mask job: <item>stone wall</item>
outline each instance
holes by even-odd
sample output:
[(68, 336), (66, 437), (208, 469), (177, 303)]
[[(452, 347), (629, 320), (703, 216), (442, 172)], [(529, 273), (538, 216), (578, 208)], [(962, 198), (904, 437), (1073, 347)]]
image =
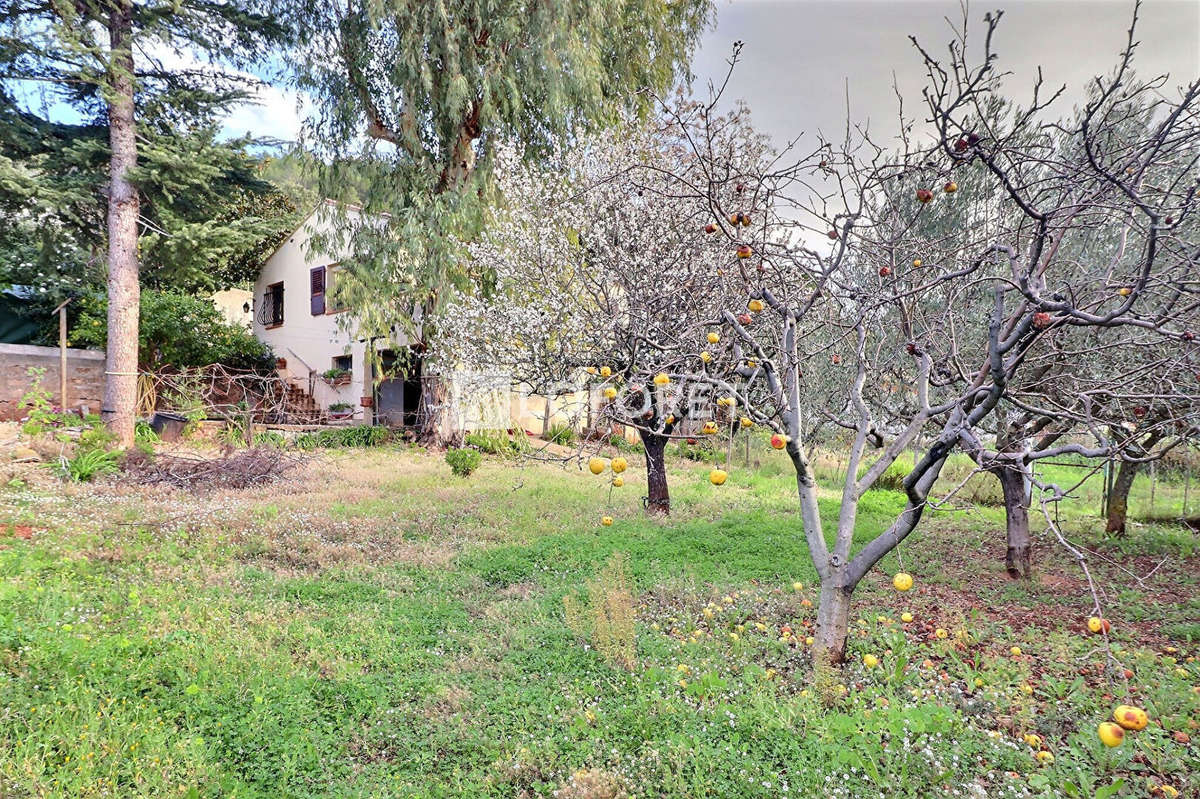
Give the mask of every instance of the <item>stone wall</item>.
[[(50, 392), (52, 406), (59, 407), (59, 348), (13, 344), (0, 344), (0, 420), (19, 419), (27, 414), (27, 409), (21, 406), (21, 399), (31, 387), (33, 379), (28, 373), (29, 368), (46, 369), (41, 381), (42, 387)], [(67, 349), (67, 399), (66, 408), (99, 414), (104, 381), (105, 355), (100, 350)]]

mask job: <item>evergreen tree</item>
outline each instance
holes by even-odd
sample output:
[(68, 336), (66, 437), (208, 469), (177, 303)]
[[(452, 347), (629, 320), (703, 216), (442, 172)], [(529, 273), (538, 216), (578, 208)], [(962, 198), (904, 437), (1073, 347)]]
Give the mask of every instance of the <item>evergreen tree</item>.
[[(185, 150), (156, 148), (156, 136), (182, 130), (193, 146), (204, 149), (206, 136), (188, 137), (206, 126), (216, 111), (246, 99), (247, 80), (225, 67), (241, 69), (270, 53), (270, 46), (287, 40), (287, 28), (269, 13), (269, 5), (258, 0), (232, 0), (220, 3), (197, 0), (86, 0), (72, 3), (37, 0), (4, 0), (0, 8), (0, 86), (8, 100), (31, 92), (32, 86), (45, 87), (49, 110), (66, 105), (101, 135), (77, 136), (61, 131), (70, 157), (107, 159), (108, 176), (102, 250), (91, 251), (85, 241), (73, 241), (73, 249), (88, 252), (87, 264), (104, 264), (108, 298), (106, 383), (101, 413), (124, 446), (132, 443), (136, 390), (141, 233), (149, 233), (154, 246), (161, 244), (165, 233), (143, 214), (139, 156), (158, 173), (174, 165), (176, 178), (193, 169)], [(187, 235), (163, 247), (164, 260), (175, 263), (193, 256)], [(167, 63), (186, 51), (202, 60), (193, 67)], [(169, 202), (154, 209), (175, 223), (180, 216)], [(69, 196), (80, 200), (82, 186)], [(199, 182), (214, 176), (199, 173)]]

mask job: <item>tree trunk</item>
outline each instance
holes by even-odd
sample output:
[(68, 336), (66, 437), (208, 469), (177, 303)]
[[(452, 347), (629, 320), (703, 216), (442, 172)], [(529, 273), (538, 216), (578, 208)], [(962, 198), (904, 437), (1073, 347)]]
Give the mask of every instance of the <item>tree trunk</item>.
[(1106, 532), (1122, 535), (1126, 532), (1127, 504), (1130, 491), (1135, 478), (1142, 464), (1135, 461), (1122, 461), (1109, 496)]
[(642, 429), (639, 433), (645, 449), (645, 458), (647, 470), (647, 496), (646, 509), (650, 515), (670, 515), (670, 502), (665, 461), (665, 449), (668, 438)]
[(129, 176), (137, 161), (134, 101), (134, 66), (132, 52), (132, 0), (122, 0), (116, 4), (109, 21), (110, 61), (108, 73), (109, 93), (107, 105), (111, 154), (107, 222), (108, 245), (106, 374), (102, 411), (107, 426), (117, 437), (119, 446), (128, 447), (133, 445), (137, 392), (139, 304), (140, 299), (138, 248), (139, 195)]
[(463, 433), (461, 422), (457, 414), (451, 412), (452, 399), (449, 381), (440, 375), (422, 373), (421, 402), (422, 408), (419, 427), (420, 440), (436, 446), (454, 447), (461, 442)]
[(818, 608), (816, 633), (814, 637), (814, 651), (827, 658), (832, 665), (844, 662), (853, 587), (822, 583)]
[(1002, 486), (1006, 515), (1007, 537), (1006, 566), (1008, 574), (1012, 579), (1023, 578), (1028, 579), (1031, 575), (1031, 541), (1024, 475), (1018, 468), (1001, 468), (995, 472)]

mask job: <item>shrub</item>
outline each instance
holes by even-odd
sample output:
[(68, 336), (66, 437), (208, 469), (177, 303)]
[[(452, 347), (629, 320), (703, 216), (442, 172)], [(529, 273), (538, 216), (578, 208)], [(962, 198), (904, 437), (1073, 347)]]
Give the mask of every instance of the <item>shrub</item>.
[[(155, 371), (164, 366), (191, 367), (220, 363), (233, 368), (267, 371), (274, 365), (270, 349), (243, 326), (229, 323), (210, 299), (178, 291), (145, 289), (141, 292), (139, 322), (139, 366), (148, 371)], [(87, 295), (78, 300), (79, 314), (70, 333), (70, 343), (104, 348), (107, 336), (107, 299), (101, 295)]]
[(676, 447), (676, 455), (695, 461), (707, 463), (723, 463), (726, 458), (726, 453), (718, 449), (706, 440), (699, 439), (687, 439), (679, 441)]
[(77, 482), (84, 482), (89, 481), (97, 475), (117, 472), (119, 454), (101, 449), (88, 449), (80, 452), (70, 459), (62, 458), (56, 463), (51, 465), (62, 478)]
[(464, 444), (486, 454), (499, 455), (506, 457), (513, 457), (528, 453), (532, 449), (524, 430), (517, 430), (510, 436), (506, 430), (492, 429), (494, 430), (478, 430), (467, 433), (464, 439)]
[(567, 626), (580, 639), (591, 644), (610, 665), (632, 669), (636, 659), (636, 643), (634, 595), (628, 571), (628, 555), (614, 551), (597, 575), (587, 582), (587, 602), (581, 603), (570, 595), (564, 596), (563, 602)]
[(286, 444), (286, 439), (282, 434), (276, 431), (268, 430), (254, 434), (254, 446), (261, 446), (277, 448), (283, 448)]
[(636, 442), (631, 442), (622, 435), (613, 435), (609, 437), (609, 443), (620, 452), (639, 454), (644, 454), (645, 449), (643, 444), (640, 441)]
[(574, 445), (576, 441), (576, 431), (570, 426), (564, 423), (555, 423), (550, 428), (546, 436), (548, 441), (567, 447)]
[(528, 436), (525, 430), (521, 428), (516, 428), (511, 437), (511, 445), (515, 456), (520, 456), (528, 454), (532, 449)]
[(77, 446), (77, 452), (80, 453), (90, 450), (107, 450), (116, 439), (116, 435), (104, 428), (100, 427), (87, 429), (79, 435)]
[(226, 418), (224, 425), (216, 432), (216, 439), (220, 442), (232, 447), (248, 446), (246, 423), (244, 418), (236, 417)]
[(153, 429), (149, 423), (143, 420), (139, 420), (135, 422), (134, 436), (136, 444), (140, 446), (151, 446), (160, 441), (160, 437)]
[(479, 452), (473, 449), (459, 448), (446, 451), (445, 460), (450, 466), (454, 474), (461, 477), (467, 477), (477, 469), (481, 461), (481, 456)]
[(46, 369), (38, 367), (28, 367), (25, 372), (31, 379), (30, 389), (21, 397), (20, 406), (28, 406), (30, 410), (28, 415), (29, 419), (23, 427), (23, 432), (33, 436), (40, 433), (48, 426), (53, 414), (50, 391), (42, 386)]

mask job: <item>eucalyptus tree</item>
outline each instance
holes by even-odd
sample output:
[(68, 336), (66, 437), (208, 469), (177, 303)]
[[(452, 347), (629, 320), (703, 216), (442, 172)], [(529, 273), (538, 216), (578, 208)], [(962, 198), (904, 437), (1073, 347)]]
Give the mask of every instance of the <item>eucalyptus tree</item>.
[[(355, 311), (350, 321), (363, 337), (405, 340), (420, 353), (436, 341), (438, 312), (456, 288), (486, 284), (490, 274), (467, 267), (458, 243), (475, 237), (491, 194), (489, 156), (497, 142), (515, 142), (527, 157), (538, 158), (587, 131), (617, 121), (621, 112), (645, 113), (651, 106), (648, 90), (665, 91), (686, 75), (689, 56), (714, 13), (711, 0), (565, 0), (549, 3), (534, 0), (500, 3), (466, 0), (444, 2), (293, 0), (287, 14), (305, 23), (307, 54), (298, 60), (296, 83), (314, 99), (318, 112), (309, 132), (311, 144), (324, 159), (323, 192), (348, 204), (331, 212), (336, 223), (315, 244), (331, 252), (353, 251), (342, 290)], [(455, 435), (447, 426), (445, 385), (439, 379), (425, 380), (425, 435), (436, 438)]]
[[(139, 242), (145, 228), (137, 182), (142, 126), (188, 127), (208, 118), (214, 110), (246, 99), (247, 78), (226, 68), (242, 68), (270, 55), (273, 47), (287, 40), (287, 29), (264, 1), (244, 0), (216, 3), (205, 0), (91, 0), (67, 3), (38, 0), (9, 0), (0, 16), (0, 81), (7, 99), (47, 91), (47, 105), (65, 104), (106, 134), (107, 185), (103, 190), (107, 207), (103, 245), (108, 297), (108, 345), (102, 414), (123, 445), (132, 445), (136, 397), (139, 296)], [(190, 67), (187, 56), (198, 60)]]

